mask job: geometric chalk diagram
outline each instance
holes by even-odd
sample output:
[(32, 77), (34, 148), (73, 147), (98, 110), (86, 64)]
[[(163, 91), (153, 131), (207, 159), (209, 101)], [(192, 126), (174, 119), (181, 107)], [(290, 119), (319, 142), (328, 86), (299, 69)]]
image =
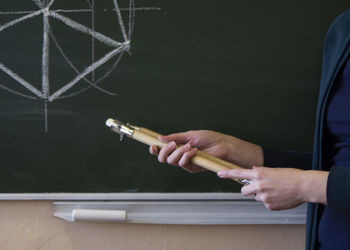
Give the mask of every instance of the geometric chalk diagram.
[[(0, 88), (18, 96), (42, 101), (44, 105), (44, 123), (45, 131), (48, 132), (48, 103), (53, 102), (58, 99), (71, 98), (91, 88), (94, 88), (109, 95), (117, 95), (97, 85), (102, 81), (107, 78), (116, 68), (122, 57), (126, 53), (130, 53), (131, 43), (131, 38), (134, 27), (135, 19), (135, 11), (154, 10), (160, 10), (159, 8), (153, 7), (135, 7), (135, 0), (129, 0), (127, 8), (120, 8), (117, 0), (110, 0), (113, 4), (114, 8), (107, 11), (113, 11), (116, 17), (116, 27), (121, 34), (122, 40), (117, 41), (100, 32), (95, 30), (95, 0), (85, 0), (90, 8), (82, 9), (54, 9), (54, 2), (59, 0), (32, 0), (39, 10), (33, 11), (29, 11), (23, 10), (7, 12), (0, 12), (0, 15), (10, 15), (21, 16), (9, 22), (0, 25), (0, 32), (10, 28), (17, 24), (38, 16), (42, 15), (43, 24), (41, 64), (42, 77), (41, 82), (41, 89), (39, 89), (16, 73), (14, 69), (9, 68), (0, 61), (0, 70), (6, 74), (31, 93), (26, 94), (8, 87), (0, 83)], [(50, 22), (51, 18), (57, 20), (77, 32), (85, 34), (91, 37), (91, 64), (84, 69), (79, 71), (62, 48), (59, 43), (51, 27)], [(65, 83), (52, 93), (50, 91), (50, 70), (49, 66), (50, 56), (50, 43), (54, 44), (65, 61), (74, 71), (76, 75), (69, 82)], [(66, 13), (72, 13), (74, 12), (86, 12), (91, 13), (91, 28), (64, 15)], [(95, 42), (96, 40), (106, 45), (111, 48), (109, 52), (100, 58), (95, 58)], [(105, 72), (100, 78), (95, 78), (95, 70), (99, 68), (111, 60), (115, 60), (110, 69)], [(72, 93), (66, 93), (75, 86), (79, 81), (85, 81), (88, 85)], [(86, 77), (91, 74), (91, 78)]]

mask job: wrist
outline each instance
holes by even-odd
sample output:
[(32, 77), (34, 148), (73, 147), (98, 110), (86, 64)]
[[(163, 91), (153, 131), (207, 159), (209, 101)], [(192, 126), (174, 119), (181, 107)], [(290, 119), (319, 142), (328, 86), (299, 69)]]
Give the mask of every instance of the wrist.
[(245, 141), (235, 137), (230, 136), (226, 139), (229, 150), (228, 151), (228, 160), (236, 164), (245, 168), (250, 168), (253, 166), (263, 166), (263, 152), (262, 148), (258, 145)]
[(302, 179), (303, 183), (301, 186), (302, 188), (301, 192), (304, 196), (303, 201), (305, 202), (318, 203), (326, 205), (327, 203), (327, 182), (329, 173), (328, 171), (308, 170), (303, 175)]

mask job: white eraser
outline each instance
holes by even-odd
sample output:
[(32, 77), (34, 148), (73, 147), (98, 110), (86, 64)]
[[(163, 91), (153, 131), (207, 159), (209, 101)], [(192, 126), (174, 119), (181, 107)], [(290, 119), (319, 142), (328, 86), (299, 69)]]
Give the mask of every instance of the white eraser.
[(110, 119), (107, 119), (106, 124), (107, 127), (112, 127), (114, 124), (114, 120), (112, 118), (108, 118)]
[(72, 217), (73, 221), (81, 221), (102, 222), (121, 222), (126, 221), (126, 211), (120, 210), (101, 210), (81, 209), (74, 209), (72, 213)]

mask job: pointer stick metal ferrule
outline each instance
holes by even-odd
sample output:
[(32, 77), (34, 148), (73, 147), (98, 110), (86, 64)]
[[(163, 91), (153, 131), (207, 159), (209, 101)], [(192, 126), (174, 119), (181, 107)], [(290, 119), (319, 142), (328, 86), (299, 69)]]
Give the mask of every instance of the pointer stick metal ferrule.
[[(126, 136), (134, 139), (148, 145), (153, 145), (157, 146), (161, 148), (168, 144), (161, 142), (158, 138), (160, 134), (145, 128), (139, 127), (124, 123), (111, 118), (106, 121), (106, 125), (111, 128), (111, 130), (121, 135), (121, 140)], [(213, 156), (206, 153), (198, 150), (196, 154), (191, 160), (192, 163), (217, 173), (221, 170), (237, 169), (242, 167), (236, 165)], [(247, 185), (253, 183), (249, 180), (245, 179), (232, 179), (243, 185)], [(178, 148), (182, 145), (177, 145)]]

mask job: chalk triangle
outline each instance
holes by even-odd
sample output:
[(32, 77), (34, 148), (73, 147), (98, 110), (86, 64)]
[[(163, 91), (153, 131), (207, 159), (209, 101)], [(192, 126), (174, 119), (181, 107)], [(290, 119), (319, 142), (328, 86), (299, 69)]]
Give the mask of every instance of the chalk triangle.
[[(42, 41), (42, 33), (41, 29), (35, 29), (36, 26), (42, 27), (42, 16), (34, 16), (23, 21), (17, 22), (9, 27), (8, 27), (0, 32), (0, 37), (2, 52), (0, 55), (0, 63), (13, 71), (20, 77), (37, 89), (41, 90), (41, 78), (42, 60), (41, 56), (42, 46), (41, 39)], [(8, 80), (8, 74), (5, 78), (0, 78), (0, 80), (4, 79), (1, 83), (5, 86), (16, 91), (28, 93), (16, 80)], [(5, 25), (29, 14), (18, 16), (20, 15), (16, 14), (14, 19), (12, 15), (8, 15), (7, 21), (4, 25)], [(27, 34), (28, 30), (32, 31), (30, 36), (23, 34)], [(4, 76), (3, 72), (0, 73)], [(23, 65), (27, 65), (24, 68)], [(0, 26), (0, 28), (4, 26)]]

